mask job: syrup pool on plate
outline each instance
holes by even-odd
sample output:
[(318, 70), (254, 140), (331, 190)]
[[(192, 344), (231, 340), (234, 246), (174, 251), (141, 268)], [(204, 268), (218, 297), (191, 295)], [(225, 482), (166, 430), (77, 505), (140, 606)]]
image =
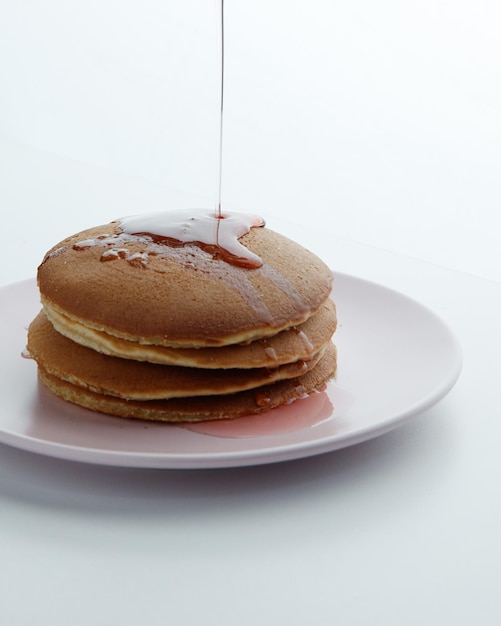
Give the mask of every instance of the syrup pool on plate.
[(327, 419), (332, 415), (333, 407), (328, 395), (324, 391), (315, 392), (304, 398), (259, 414), (254, 414), (229, 420), (224, 419), (182, 424), (185, 429), (211, 436), (229, 438), (259, 437), (286, 433), (311, 427)]

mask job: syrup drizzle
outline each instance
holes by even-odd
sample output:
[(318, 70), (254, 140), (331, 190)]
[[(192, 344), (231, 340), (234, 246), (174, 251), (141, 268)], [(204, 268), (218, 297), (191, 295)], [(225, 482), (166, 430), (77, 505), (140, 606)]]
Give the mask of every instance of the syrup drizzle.
[[(183, 247), (187, 245), (196, 245), (216, 258), (231, 264), (250, 269), (256, 269), (263, 265), (261, 259), (240, 243), (239, 239), (253, 227), (264, 227), (264, 221), (258, 216), (222, 211), (223, 134), (224, 88), (224, 0), (218, 0), (218, 24), (219, 60), (219, 136), (218, 185), (215, 212), (210, 214), (202, 210), (181, 210), (128, 217), (117, 220), (122, 233), (147, 239), (153, 243), (173, 247)], [(120, 251), (108, 253), (107, 259), (121, 257)], [(145, 266), (147, 262), (142, 258), (137, 258), (137, 264)]]
[[(251, 228), (265, 226), (264, 219), (254, 215), (223, 211), (221, 198), (222, 188), (223, 140), (224, 80), (224, 0), (217, 0), (218, 11), (219, 73), (219, 139), (218, 186), (215, 212), (209, 212), (204, 209), (177, 210), (125, 217), (114, 221), (121, 231), (117, 234), (103, 234), (92, 240), (87, 240), (74, 245), (74, 249), (79, 250), (96, 245), (110, 247), (101, 257), (102, 262), (125, 258), (131, 265), (146, 268), (150, 255), (159, 253), (152, 250), (152, 246), (178, 248), (195, 245), (214, 257), (230, 264), (249, 269), (261, 268), (264, 264), (259, 257), (239, 242), (239, 239), (249, 232)], [(126, 247), (119, 247), (134, 240), (147, 247), (143, 252), (130, 253)]]
[[(236, 218), (228, 232), (228, 249), (234, 247), (234, 253), (230, 259), (230, 253), (221, 248), (229, 264), (215, 264), (211, 256), (195, 252), (196, 247), (200, 250), (205, 246), (196, 244), (191, 240), (195, 238), (192, 231), (184, 232), (178, 223), (175, 229), (173, 215), (188, 217), (190, 224), (198, 224), (199, 218), (194, 218), (191, 210), (154, 213), (150, 215), (124, 218), (123, 222), (132, 230), (139, 224), (145, 228), (145, 220), (150, 217), (153, 223), (147, 223), (146, 227), (158, 232), (176, 233), (176, 237), (185, 237), (185, 242), (177, 240), (177, 245), (166, 243), (167, 236), (130, 234), (126, 232), (104, 232), (91, 238), (79, 240), (70, 247), (77, 252), (92, 248), (101, 248), (100, 262), (116, 262), (121, 260), (141, 269), (147, 269), (152, 257), (173, 261), (193, 271), (200, 271), (216, 280), (222, 280), (237, 292), (256, 313), (263, 322), (275, 327), (282, 326), (285, 321), (281, 315), (272, 314), (255, 285), (249, 272), (240, 270), (236, 259), (240, 258), (240, 264), (246, 267), (253, 267), (255, 272), (261, 274), (288, 298), (294, 302), (296, 310), (302, 314), (308, 313), (308, 305), (294, 285), (270, 265), (265, 264), (238, 241), (235, 230), (243, 218), (247, 218), (247, 226), (252, 223), (251, 218), (261, 225), (260, 218), (242, 214), (235, 214)], [(62, 253), (69, 247), (63, 245), (47, 255), (43, 262)], [(204, 214), (206, 219), (214, 223), (214, 215), (207, 209)], [(205, 226), (199, 225), (202, 236), (209, 231)], [(232, 222), (226, 217), (220, 222), (225, 225)], [(269, 351), (268, 355), (273, 361), (273, 352)], [(252, 255), (251, 259), (239, 255)], [(134, 249), (130, 249), (130, 244), (134, 244)]]
[(264, 221), (257, 215), (226, 212), (219, 217), (206, 210), (184, 210), (168, 211), (127, 217), (117, 220), (122, 233), (143, 238), (155, 243), (172, 247), (183, 247), (189, 245), (195, 245), (209, 253), (215, 258), (219, 258), (231, 264), (247, 268), (257, 268), (263, 265), (262, 260), (239, 242), (239, 239), (253, 227), (264, 227)]
[[(224, 14), (224, 0), (218, 0), (218, 24), (219, 64), (219, 142), (218, 177), (218, 187), (215, 218), (222, 218), (222, 207), (221, 203), (222, 185), (223, 146), (223, 126), (224, 94), (224, 63), (225, 59)], [(216, 239), (217, 241), (217, 232)]]

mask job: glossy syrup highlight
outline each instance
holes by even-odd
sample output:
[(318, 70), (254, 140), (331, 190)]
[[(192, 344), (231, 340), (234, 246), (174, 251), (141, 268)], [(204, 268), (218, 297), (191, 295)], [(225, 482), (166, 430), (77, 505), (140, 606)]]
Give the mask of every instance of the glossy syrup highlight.
[(264, 226), (264, 222), (261, 217), (255, 215), (231, 212), (225, 212), (218, 216), (207, 210), (187, 210), (168, 211), (127, 217), (117, 220), (121, 232), (129, 235), (145, 238), (156, 244), (165, 245), (172, 247), (183, 247), (189, 245), (194, 245), (201, 248), (216, 258), (220, 258), (228, 263), (248, 268), (259, 268), (262, 264), (261, 259), (240, 243), (239, 239), (249, 232), (251, 228)]

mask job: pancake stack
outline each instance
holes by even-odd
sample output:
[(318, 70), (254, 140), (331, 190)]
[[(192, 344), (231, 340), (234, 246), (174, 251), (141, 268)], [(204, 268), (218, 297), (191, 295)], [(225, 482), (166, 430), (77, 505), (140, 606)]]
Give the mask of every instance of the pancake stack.
[[(43, 308), (28, 329), (28, 350), (37, 363), (40, 381), (60, 398), (93, 410), (122, 417), (171, 422), (229, 419), (267, 410), (298, 399), (323, 387), (336, 371), (336, 350), (331, 340), (337, 324), (335, 307), (330, 297), (332, 286), (332, 272), (318, 257), (296, 243), (263, 226), (249, 228), (234, 241), (244, 253), (238, 256), (218, 246), (145, 232), (130, 232), (120, 220), (72, 235), (49, 250), (38, 270), (38, 284)], [(168, 211), (160, 219), (169, 220)]]

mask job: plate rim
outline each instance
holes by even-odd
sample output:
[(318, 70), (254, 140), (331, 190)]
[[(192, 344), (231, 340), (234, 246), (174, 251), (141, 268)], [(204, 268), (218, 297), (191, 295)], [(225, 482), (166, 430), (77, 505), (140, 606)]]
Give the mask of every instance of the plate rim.
[[(390, 415), (382, 422), (368, 425), (355, 431), (302, 442), (290, 442), (284, 445), (271, 445), (257, 449), (199, 452), (195, 453), (185, 452), (176, 453), (112, 450), (43, 440), (23, 433), (15, 433), (5, 429), (0, 423), (0, 443), (32, 453), (68, 461), (96, 464), (105, 466), (152, 469), (214, 469), (269, 464), (310, 457), (346, 448), (383, 435), (406, 423), (412, 418), (424, 412), (442, 400), (455, 385), (462, 371), (463, 353), (459, 341), (447, 323), (430, 308), (406, 294), (371, 280), (344, 272), (335, 271), (336, 280), (356, 281), (364, 287), (384, 291), (392, 297), (398, 297), (414, 308), (418, 309), (432, 320), (449, 342), (450, 352), (449, 366), (442, 379), (420, 399), (405, 409)], [(36, 279), (32, 277), (1, 286), (0, 293), (5, 290), (25, 287), (36, 288)]]

